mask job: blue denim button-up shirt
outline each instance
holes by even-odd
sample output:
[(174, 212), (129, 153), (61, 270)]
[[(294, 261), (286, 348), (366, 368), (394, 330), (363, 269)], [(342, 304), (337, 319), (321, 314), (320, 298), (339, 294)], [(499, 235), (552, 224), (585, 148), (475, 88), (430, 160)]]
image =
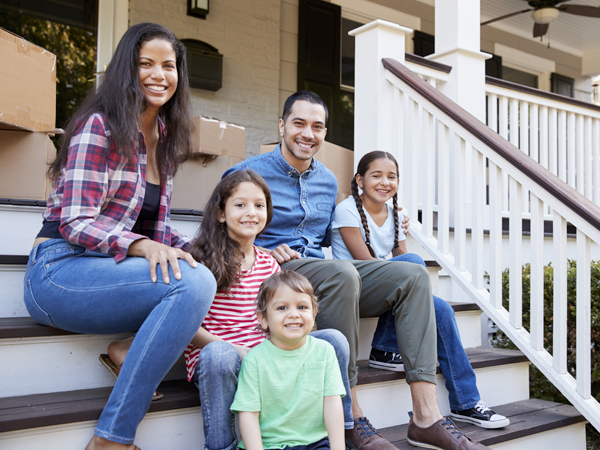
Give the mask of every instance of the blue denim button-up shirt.
[(337, 193), (337, 181), (333, 173), (313, 157), (310, 168), (301, 174), (284, 159), (279, 145), (271, 152), (249, 158), (226, 171), (224, 176), (241, 169), (252, 169), (265, 179), (271, 192), (274, 212), (273, 219), (264, 232), (256, 239), (255, 244), (272, 250), (282, 244), (286, 244), (304, 257), (325, 258), (320, 246), (329, 244), (331, 226)]

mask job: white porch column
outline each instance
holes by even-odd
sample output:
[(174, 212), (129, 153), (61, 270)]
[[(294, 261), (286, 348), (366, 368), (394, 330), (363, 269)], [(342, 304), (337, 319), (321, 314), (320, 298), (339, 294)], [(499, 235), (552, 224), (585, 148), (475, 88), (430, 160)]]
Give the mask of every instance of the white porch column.
[(442, 92), (480, 120), (485, 122), (485, 60), (492, 57), (488, 54), (480, 51), (480, 0), (435, 0), (435, 53), (426, 58), (452, 66), (452, 70), (449, 75), (449, 81), (439, 87)]
[(355, 37), (355, 97), (354, 166), (355, 167), (362, 156), (370, 151), (377, 150), (392, 152), (393, 132), (397, 127), (392, 123), (393, 90), (391, 84), (385, 79), (384, 68), (381, 61), (385, 57), (393, 58), (403, 63), (405, 59), (405, 34), (410, 34), (412, 30), (387, 21), (377, 20), (351, 31), (349, 34)]

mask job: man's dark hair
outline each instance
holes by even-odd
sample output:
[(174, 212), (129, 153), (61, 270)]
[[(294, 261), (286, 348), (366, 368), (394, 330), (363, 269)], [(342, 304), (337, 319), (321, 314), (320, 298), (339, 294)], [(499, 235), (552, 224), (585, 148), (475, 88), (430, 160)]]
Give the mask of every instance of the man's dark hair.
[(299, 91), (289, 96), (285, 102), (282, 115), (282, 119), (284, 124), (291, 113), (292, 108), (295, 102), (300, 101), (306, 101), (315, 104), (320, 105), (324, 108), (325, 114), (325, 125), (328, 120), (328, 107), (320, 96), (313, 92), (306, 90), (302, 90), (304, 91)]

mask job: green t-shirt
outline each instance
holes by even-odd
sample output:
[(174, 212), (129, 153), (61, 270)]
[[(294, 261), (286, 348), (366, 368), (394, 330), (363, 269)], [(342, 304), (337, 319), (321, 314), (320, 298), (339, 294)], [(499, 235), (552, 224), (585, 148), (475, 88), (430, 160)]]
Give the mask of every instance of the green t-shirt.
[[(323, 413), (323, 396), (346, 395), (334, 349), (330, 344), (322, 340), (308, 336), (305, 344), (299, 349), (292, 351), (281, 350), (267, 340), (252, 349), (243, 360), (239, 376), (238, 388), (231, 409), (235, 414), (240, 411), (259, 412), (259, 420), (263, 445), (264, 449), (282, 449), (287, 446), (307, 445), (318, 441), (327, 436)], [(241, 441), (239, 447), (246, 448)]]

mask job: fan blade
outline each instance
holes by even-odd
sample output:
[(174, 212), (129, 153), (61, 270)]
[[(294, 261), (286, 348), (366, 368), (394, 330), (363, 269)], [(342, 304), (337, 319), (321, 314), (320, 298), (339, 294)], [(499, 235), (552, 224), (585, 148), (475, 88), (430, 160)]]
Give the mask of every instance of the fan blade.
[(564, 5), (558, 7), (559, 10), (566, 13), (583, 16), (596, 18), (600, 18), (600, 7), (587, 6), (581, 5)]
[(485, 25), (514, 16), (523, 13), (530, 11), (533, 11), (533, 9), (527, 9), (523, 10), (512, 13), (502, 16), (489, 20), (485, 22), (481, 23), (481, 26)]
[(535, 23), (534, 25), (533, 32), (533, 36), (534, 38), (543, 36), (547, 33), (549, 26), (549, 24), (541, 24)]

